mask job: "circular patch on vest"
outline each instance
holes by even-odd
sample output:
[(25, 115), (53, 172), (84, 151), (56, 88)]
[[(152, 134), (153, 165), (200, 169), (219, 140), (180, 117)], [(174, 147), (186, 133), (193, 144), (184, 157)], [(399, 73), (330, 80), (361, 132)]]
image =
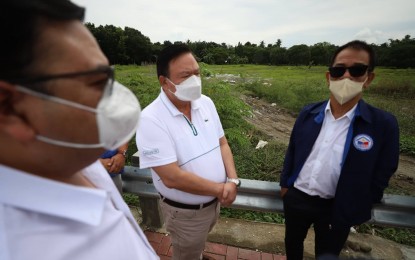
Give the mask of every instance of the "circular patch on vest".
[(360, 134), (355, 137), (353, 141), (354, 147), (358, 150), (362, 151), (366, 151), (370, 150), (373, 146), (374, 143), (372, 138), (369, 135), (365, 134)]

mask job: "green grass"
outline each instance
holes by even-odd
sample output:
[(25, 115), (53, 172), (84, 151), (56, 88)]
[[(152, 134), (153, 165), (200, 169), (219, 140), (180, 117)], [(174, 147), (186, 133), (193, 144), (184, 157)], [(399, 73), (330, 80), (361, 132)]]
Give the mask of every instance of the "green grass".
[(128, 193), (124, 192), (122, 195), (124, 200), (125, 201), (127, 205), (134, 206), (139, 206), (139, 199), (138, 195), (132, 193)]
[(403, 244), (410, 246), (415, 246), (415, 233), (413, 229), (405, 228), (400, 228), (386, 227), (370, 224), (362, 224), (356, 229), (360, 233), (367, 233), (374, 234), (381, 237), (394, 241), (398, 243)]
[[(305, 104), (327, 99), (329, 93), (325, 77), (326, 67), (283, 66), (235, 65), (220, 66), (201, 64), (203, 79), (203, 93), (212, 98), (216, 106), (233, 153), (239, 177), (243, 178), (270, 181), (279, 181), (279, 173), (281, 172), (286, 146), (282, 144), (272, 140), (249, 124), (242, 118), (249, 113), (249, 108), (237, 97), (242, 93), (254, 95), (279, 104), (296, 115)], [(401, 140), (401, 152), (415, 157), (415, 104), (413, 100), (415, 96), (415, 70), (397, 70), (380, 68), (376, 70), (377, 76), (369, 89), (364, 94), (364, 98), (367, 102), (392, 113), (397, 117), (400, 126)], [(116, 66), (116, 79), (131, 89), (138, 97), (143, 108), (153, 101), (159, 94), (160, 88), (156, 75), (155, 66)], [(269, 213), (223, 208), (221, 212), (221, 216), (276, 223), (285, 223), (282, 214)], [(407, 229), (393, 229), (384, 227), (370, 226), (365, 224), (358, 228), (363, 232), (368, 232), (373, 229), (381, 236), (403, 244), (414, 245), (414, 232)], [(217, 76), (221, 74), (234, 74), (235, 84), (224, 82), (222, 78)], [(136, 196), (126, 194), (123, 198), (134, 206), (138, 204)], [(129, 154), (133, 154), (137, 150), (134, 136), (129, 145)], [(262, 149), (254, 149), (260, 139), (270, 142)]]
[(235, 209), (225, 208), (221, 208), (221, 212), (220, 213), (221, 217), (230, 218), (235, 218), (253, 221), (259, 222), (263, 222), (280, 223), (280, 224), (284, 223), (284, 219), (283, 214), (274, 213), (262, 212), (260, 213), (255, 211), (247, 210)]

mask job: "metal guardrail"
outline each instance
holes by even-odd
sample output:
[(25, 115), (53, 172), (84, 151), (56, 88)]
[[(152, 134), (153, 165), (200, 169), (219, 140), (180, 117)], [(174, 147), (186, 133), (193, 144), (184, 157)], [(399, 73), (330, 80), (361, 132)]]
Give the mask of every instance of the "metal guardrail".
[[(142, 169), (132, 166), (126, 166), (124, 174), (122, 175), (124, 191), (136, 194), (140, 197), (140, 201), (144, 224), (156, 228), (161, 227), (163, 223), (158, 205), (159, 195), (153, 184), (150, 169)], [(283, 203), (279, 195), (280, 187), (278, 182), (273, 182), (245, 179), (241, 179), (242, 183), (239, 189), (236, 199), (230, 208), (234, 208), (267, 212), (283, 213)], [(376, 204), (372, 210), (372, 217), (369, 223), (387, 226), (415, 228), (415, 197), (385, 194), (381, 204)]]

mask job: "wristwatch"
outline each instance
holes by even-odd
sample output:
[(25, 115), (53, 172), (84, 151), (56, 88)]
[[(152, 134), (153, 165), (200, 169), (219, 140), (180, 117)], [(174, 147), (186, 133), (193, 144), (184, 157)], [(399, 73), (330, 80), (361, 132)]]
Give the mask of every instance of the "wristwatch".
[(236, 186), (236, 187), (240, 187), (241, 185), (241, 180), (237, 178), (227, 178), (227, 182), (231, 182), (237, 185)]
[(127, 149), (123, 150), (119, 150), (118, 153), (124, 156), (124, 158), (127, 158)]

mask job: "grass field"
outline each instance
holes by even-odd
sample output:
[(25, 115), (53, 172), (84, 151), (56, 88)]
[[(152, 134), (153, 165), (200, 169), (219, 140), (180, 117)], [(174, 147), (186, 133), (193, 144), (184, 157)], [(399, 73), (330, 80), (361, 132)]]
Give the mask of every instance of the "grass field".
[[(232, 149), (239, 177), (243, 178), (272, 181), (278, 181), (286, 149), (285, 145), (272, 141), (262, 149), (256, 150), (255, 147), (258, 141), (265, 138), (264, 134), (258, 131), (242, 118), (249, 113), (249, 108), (237, 97), (241, 92), (260, 97), (284, 107), (294, 114), (298, 113), (304, 105), (328, 98), (329, 93), (325, 77), (326, 67), (283, 66), (235, 65), (220, 66), (201, 64), (203, 78), (203, 93), (212, 98), (217, 108), (228, 140)], [(364, 99), (371, 104), (394, 114), (397, 118), (400, 126), (401, 152), (415, 157), (415, 69), (409, 70), (398, 70), (383, 68), (379, 68), (375, 70), (377, 76), (368, 90), (364, 92)], [(128, 87), (137, 95), (143, 108), (158, 96), (160, 89), (156, 75), (155, 66), (116, 66), (116, 79)], [(251, 220), (283, 223), (283, 218), (280, 214), (260, 213), (249, 211), (222, 209), (221, 216), (242, 218)], [(382, 235), (402, 244), (415, 245), (415, 235), (413, 231), (405, 229), (380, 228), (386, 234)], [(129, 144), (129, 155), (136, 152), (135, 137)]]

